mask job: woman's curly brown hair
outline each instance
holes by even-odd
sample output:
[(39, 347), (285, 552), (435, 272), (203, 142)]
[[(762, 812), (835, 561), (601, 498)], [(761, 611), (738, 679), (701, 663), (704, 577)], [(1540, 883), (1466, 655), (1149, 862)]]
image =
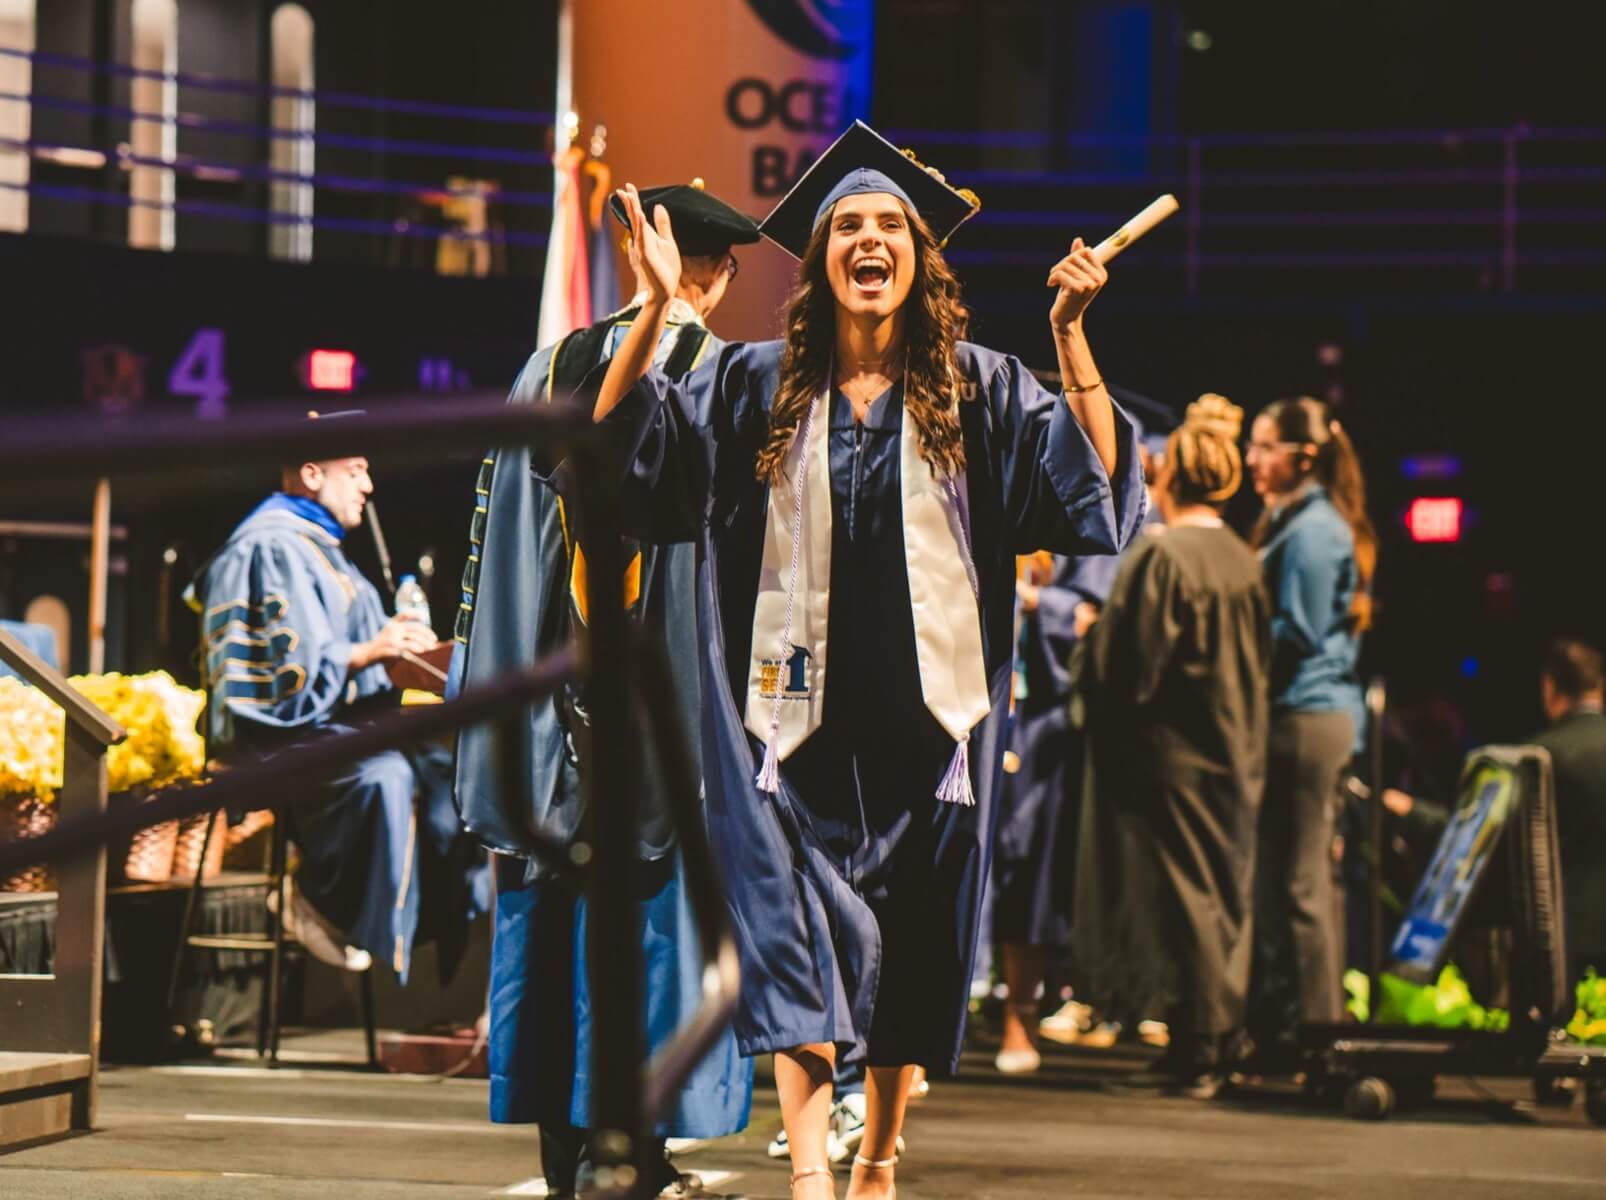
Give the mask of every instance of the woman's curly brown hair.
[[(938, 473), (956, 475), (966, 464), (958, 409), (961, 392), (955, 346), (968, 330), (969, 312), (960, 299), (960, 283), (944, 259), (937, 239), (923, 219), (903, 205), (913, 234), (916, 257), (916, 275), (906, 304), (904, 406), (916, 429), (921, 457)], [(834, 382), (828, 378), (835, 350), (835, 299), (826, 272), (826, 249), (832, 224), (829, 217), (818, 222), (802, 258), (798, 284), (786, 305), (784, 349), (777, 392), (771, 407), (767, 438), (756, 459), (756, 477), (771, 484), (779, 478), (788, 450), (812, 401)]]

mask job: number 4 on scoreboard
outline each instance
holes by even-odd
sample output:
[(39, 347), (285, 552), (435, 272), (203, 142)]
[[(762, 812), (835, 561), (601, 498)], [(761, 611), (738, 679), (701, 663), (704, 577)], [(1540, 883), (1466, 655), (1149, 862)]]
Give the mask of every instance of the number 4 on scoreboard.
[(175, 396), (195, 396), (197, 401), (195, 416), (203, 420), (222, 419), (226, 414), (226, 401), (231, 389), (225, 374), (225, 335), (221, 329), (203, 328), (196, 331), (172, 368), (168, 382), (168, 391)]

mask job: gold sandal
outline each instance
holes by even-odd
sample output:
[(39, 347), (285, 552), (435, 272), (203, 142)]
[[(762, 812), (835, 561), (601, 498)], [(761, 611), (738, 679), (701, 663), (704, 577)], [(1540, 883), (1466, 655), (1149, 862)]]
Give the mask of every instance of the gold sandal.
[(829, 1177), (833, 1175), (832, 1167), (824, 1165), (803, 1168), (792, 1173), (790, 1177), (790, 1185), (794, 1190), (797, 1183), (806, 1178), (823, 1175)]

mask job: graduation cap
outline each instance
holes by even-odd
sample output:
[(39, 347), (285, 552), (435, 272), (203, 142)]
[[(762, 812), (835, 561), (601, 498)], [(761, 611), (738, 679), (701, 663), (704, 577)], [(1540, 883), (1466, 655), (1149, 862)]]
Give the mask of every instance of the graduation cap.
[[(682, 254), (694, 256), (716, 256), (724, 254), (732, 245), (756, 243), (760, 237), (759, 227), (752, 219), (706, 191), (699, 179), (688, 185), (672, 185), (642, 189), (639, 194), (643, 210), (650, 222), (655, 206), (665, 207), (671, 219), (675, 240)], [(616, 194), (610, 198), (609, 207), (615, 218), (628, 229), (629, 222), (624, 206)]]
[(893, 194), (918, 213), (943, 245), (958, 227), (980, 208), (980, 201), (968, 190), (954, 188), (906, 151), (901, 151), (861, 121), (856, 121), (812, 165), (760, 225), (761, 232), (796, 258), (801, 258), (817, 225), (836, 202), (846, 196), (874, 193)]
[[(367, 409), (347, 409), (335, 411), (305, 410), (305, 420), (311, 422), (341, 421), (351, 419), (365, 418), (369, 415)], [(307, 459), (299, 459), (295, 461), (285, 461), (280, 464), (282, 469), (295, 470)]]

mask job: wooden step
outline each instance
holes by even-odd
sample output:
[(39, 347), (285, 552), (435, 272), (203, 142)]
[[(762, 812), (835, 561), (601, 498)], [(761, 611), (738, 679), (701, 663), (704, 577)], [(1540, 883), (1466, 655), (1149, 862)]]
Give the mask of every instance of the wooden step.
[(90, 1084), (93, 1062), (89, 1055), (31, 1053), (0, 1051), (0, 1151), (17, 1145), (63, 1136), (74, 1129), (75, 1099), (82, 1099)]

